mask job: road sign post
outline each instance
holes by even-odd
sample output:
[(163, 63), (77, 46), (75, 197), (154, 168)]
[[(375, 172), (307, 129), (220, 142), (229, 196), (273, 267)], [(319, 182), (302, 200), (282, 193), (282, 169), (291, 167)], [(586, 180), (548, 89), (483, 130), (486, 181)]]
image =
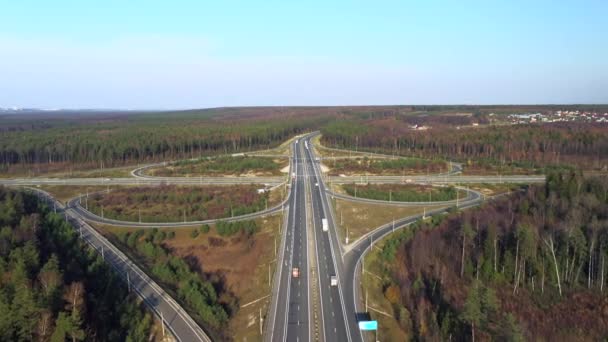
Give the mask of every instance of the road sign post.
[(359, 328), (360, 330), (367, 331), (373, 331), (378, 329), (378, 322), (374, 320), (375, 321), (362, 321), (358, 322)]

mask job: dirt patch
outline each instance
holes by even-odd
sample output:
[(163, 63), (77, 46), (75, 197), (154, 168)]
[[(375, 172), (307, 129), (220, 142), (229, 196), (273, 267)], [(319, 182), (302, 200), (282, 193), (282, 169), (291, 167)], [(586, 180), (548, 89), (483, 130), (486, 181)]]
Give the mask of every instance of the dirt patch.
[(364, 203), (334, 199), (333, 203), (336, 215), (335, 220), (338, 227), (342, 242), (345, 242), (344, 238), (348, 229), (349, 242), (353, 242), (360, 237), (384, 224), (391, 222), (398, 219), (418, 214), (422, 214), (427, 211), (443, 207), (431, 204), (427, 207), (414, 206), (408, 207), (401, 207), (379, 204), (374, 204)]

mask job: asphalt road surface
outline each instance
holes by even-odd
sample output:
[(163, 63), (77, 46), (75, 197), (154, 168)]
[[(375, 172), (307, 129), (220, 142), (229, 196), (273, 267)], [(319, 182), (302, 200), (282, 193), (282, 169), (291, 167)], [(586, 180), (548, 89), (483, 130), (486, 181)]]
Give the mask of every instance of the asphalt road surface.
[[(333, 219), (325, 193), (325, 186), (317, 163), (312, 148), (305, 149), (305, 160), (308, 179), (312, 189), (311, 204), (313, 212), (313, 226), (316, 239), (316, 256), (320, 294), (323, 341), (352, 341), (351, 330), (348, 326), (348, 314), (345, 308), (344, 302), (342, 281), (345, 277), (342, 268), (341, 250), (337, 236)], [(328, 231), (322, 231), (322, 219), (326, 219), (328, 224)], [(330, 280), (333, 275), (338, 279), (338, 286), (332, 286)], [(308, 142), (308, 146), (313, 146), (310, 142), (311, 135), (302, 139)]]
[[(294, 156), (292, 163), (292, 174), (296, 175), (291, 179), (291, 192), (288, 200), (289, 208), (283, 249), (279, 258), (280, 265), (277, 269), (275, 279), (275, 293), (271, 302), (266, 338), (267, 341), (309, 341), (311, 328), (310, 321), (310, 303), (307, 243), (305, 185), (306, 179), (302, 159), (303, 153), (300, 144), (297, 139), (293, 144)], [(295, 278), (292, 272), (294, 268), (298, 268), (300, 274)]]
[(248, 184), (262, 184), (268, 186), (274, 186), (285, 182), (285, 176), (278, 176), (276, 177), (165, 177), (141, 178), (137, 177), (125, 178), (30, 178), (0, 179), (0, 185), (23, 186), (54, 185), (93, 186), (139, 185), (223, 185)]

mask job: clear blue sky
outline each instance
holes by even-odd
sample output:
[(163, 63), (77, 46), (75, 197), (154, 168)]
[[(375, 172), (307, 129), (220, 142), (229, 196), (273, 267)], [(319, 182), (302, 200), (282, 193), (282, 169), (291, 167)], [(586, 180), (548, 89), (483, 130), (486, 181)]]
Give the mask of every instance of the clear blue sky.
[(83, 108), (193, 108), (218, 106), (273, 105), (566, 103), (608, 103), (608, 0), (548, 1), (540, 0), (518, 1), (369, 1), (136, 1), (132, 0), (76, 1), (21, 1), (4, 1), (0, 7), (0, 106)]

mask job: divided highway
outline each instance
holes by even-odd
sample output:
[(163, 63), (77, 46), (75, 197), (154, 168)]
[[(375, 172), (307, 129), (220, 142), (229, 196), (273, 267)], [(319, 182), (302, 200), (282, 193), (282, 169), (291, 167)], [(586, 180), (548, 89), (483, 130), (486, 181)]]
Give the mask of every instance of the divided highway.
[[(325, 195), (325, 186), (317, 163), (311, 148), (305, 148), (306, 155), (305, 160), (308, 178), (312, 189), (311, 203), (312, 207), (316, 247), (316, 257), (318, 268), (323, 336), (323, 341), (352, 341), (351, 333), (353, 329), (348, 327), (348, 313), (345, 308), (342, 283), (344, 276), (342, 265), (341, 250), (329, 204)], [(338, 286), (332, 286), (330, 280), (333, 275), (337, 278)], [(310, 141), (311, 135), (304, 138), (305, 146), (312, 146)], [(326, 219), (328, 231), (323, 231), (322, 224), (322, 219)]]
[[(264, 331), (264, 342), (293, 341), (363, 341), (364, 337), (359, 330), (357, 318), (365, 310), (361, 308), (359, 272), (361, 259), (376, 241), (396, 229), (401, 228), (420, 219), (421, 215), (404, 218), (382, 226), (346, 246), (340, 243), (329, 196), (364, 202), (391, 204), (386, 202), (362, 199), (333, 193), (326, 187), (319, 163), (312, 147), (311, 138), (320, 133), (315, 132), (296, 139), (291, 144), (293, 153), (288, 181), (290, 192), (285, 202), (268, 210), (225, 220), (238, 220), (270, 214), (286, 208), (280, 249), (278, 253), (271, 300)], [(113, 225), (145, 227), (154, 226), (180, 226), (213, 222), (209, 221), (162, 223), (144, 223), (119, 221), (102, 218), (85, 210), (81, 205), (80, 197), (70, 200), (65, 210), (66, 216), (92, 247), (103, 253), (106, 261), (114, 267), (118, 274), (127, 279), (133, 288), (156, 314), (162, 318), (179, 341), (210, 341), (209, 337), (176, 302), (123, 254), (83, 220), (88, 220)], [(151, 177), (145, 175), (146, 166), (133, 171), (133, 178), (15, 179), (1, 179), (0, 184), (17, 186), (36, 185), (146, 185), (172, 184), (188, 185), (215, 184), (251, 184), (280, 185), (285, 183), (285, 177)], [(446, 175), (412, 176), (327, 177), (329, 182), (340, 183), (428, 183), (438, 184), (461, 183), (523, 183), (544, 182), (545, 176), (469, 176), (455, 175), (462, 170), (456, 163), (456, 168)], [(467, 190), (468, 195), (457, 202), (430, 203), (452, 205), (463, 208), (479, 204), (483, 200), (478, 192)], [(42, 191), (36, 190), (60, 209), (61, 204)], [(428, 216), (447, 212), (445, 208), (426, 212)], [(328, 229), (323, 231), (324, 219)], [(338, 281), (333, 285), (332, 278)]]
[(270, 186), (285, 183), (285, 176), (277, 176), (275, 177), (165, 177), (141, 178), (137, 177), (127, 178), (32, 178), (0, 179), (0, 185), (15, 186), (61, 185), (100, 186), (129, 185), (223, 185), (246, 184), (262, 184)]
[[(302, 161), (304, 156), (300, 145), (297, 139), (293, 144), (294, 157), (292, 164), (292, 170), (291, 191), (288, 199), (289, 207), (282, 251), (278, 261), (280, 263), (275, 272), (275, 280), (273, 297), (271, 303), (265, 338), (266, 341), (310, 341), (311, 322), (308, 262), (307, 243), (308, 239), (306, 221), (306, 201), (305, 186), (306, 178)], [(295, 268), (299, 269), (297, 276), (293, 273)]]

